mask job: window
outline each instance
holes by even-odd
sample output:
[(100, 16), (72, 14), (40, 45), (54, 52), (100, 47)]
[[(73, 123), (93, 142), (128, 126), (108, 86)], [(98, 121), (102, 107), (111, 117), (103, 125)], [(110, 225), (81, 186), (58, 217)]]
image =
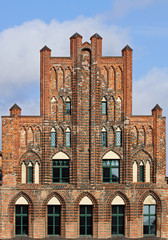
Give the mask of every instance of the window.
[(105, 128), (103, 126), (101, 133), (101, 137), (102, 147), (107, 147), (107, 132)]
[(56, 133), (54, 128), (52, 128), (51, 133), (51, 147), (56, 147)]
[(121, 147), (122, 145), (122, 133), (120, 128), (118, 127), (116, 131), (116, 145), (117, 147)]
[(67, 128), (66, 131), (66, 140), (64, 141), (66, 141), (65, 145), (67, 146), (65, 147), (71, 147), (71, 132), (69, 128)]
[(144, 205), (143, 208), (143, 231), (144, 235), (156, 235), (156, 205)]
[(33, 183), (33, 166), (31, 162), (29, 162), (28, 167), (28, 183)]
[(54, 160), (52, 161), (53, 169), (53, 183), (69, 183), (69, 160)]
[(143, 162), (141, 162), (139, 168), (139, 180), (140, 182), (144, 182), (144, 167)]
[(60, 235), (61, 231), (60, 232), (61, 228), (61, 206), (59, 205), (49, 205), (46, 207), (48, 207), (47, 211), (48, 215), (47, 215), (48, 231), (48, 235)]
[(92, 205), (80, 205), (80, 235), (92, 235), (92, 226), (93, 222), (92, 215)]
[(18, 235), (28, 235), (28, 205), (15, 205), (15, 234)]
[(102, 100), (102, 106), (101, 104), (102, 108), (102, 115), (107, 115), (107, 101), (105, 97), (103, 97)]
[(119, 182), (120, 178), (119, 180), (119, 170), (120, 172), (119, 160), (114, 160), (116, 159), (110, 160), (112, 159), (105, 159), (107, 160), (103, 160), (103, 182)]
[(69, 98), (69, 96), (66, 100), (66, 109), (65, 114), (67, 115), (71, 115), (71, 102)]
[(124, 221), (125, 223), (124, 218), (125, 218), (124, 213), (125, 206), (123, 205), (112, 205), (112, 228), (111, 232), (112, 230), (112, 235), (124, 235)]

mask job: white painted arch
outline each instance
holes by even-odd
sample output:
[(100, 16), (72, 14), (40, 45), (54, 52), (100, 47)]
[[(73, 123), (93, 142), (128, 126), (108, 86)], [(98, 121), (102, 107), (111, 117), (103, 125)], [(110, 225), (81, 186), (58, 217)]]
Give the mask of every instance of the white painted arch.
[(80, 201), (79, 205), (93, 205), (92, 201), (86, 196)]
[(156, 205), (156, 200), (150, 195), (146, 197), (143, 204), (146, 205)]
[(65, 160), (70, 158), (68, 157), (69, 156), (64, 153), (60, 151), (61, 152), (56, 153), (53, 157), (52, 159), (65, 159)]
[(125, 203), (123, 199), (119, 196), (116, 196), (111, 203), (111, 205), (125, 205)]
[(120, 159), (120, 158), (115, 152), (111, 151), (107, 152), (103, 157), (103, 159)]
[(55, 197), (54, 197), (50, 199), (47, 205), (61, 205), (60, 201)]
[(16, 201), (15, 205), (28, 205), (28, 203), (26, 199), (22, 196)]

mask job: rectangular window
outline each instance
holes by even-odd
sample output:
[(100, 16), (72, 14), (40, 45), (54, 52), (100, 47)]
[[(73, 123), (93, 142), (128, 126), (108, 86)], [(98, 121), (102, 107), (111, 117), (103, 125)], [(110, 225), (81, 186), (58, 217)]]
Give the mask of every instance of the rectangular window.
[(143, 231), (144, 235), (156, 235), (156, 205), (144, 205), (143, 210)]
[(144, 182), (144, 165), (141, 166), (140, 164), (139, 169), (139, 180), (140, 182)]
[(102, 143), (102, 147), (107, 147), (107, 133), (105, 132), (101, 132)]
[(80, 205), (80, 235), (92, 235), (93, 229), (92, 231), (93, 226), (91, 225), (93, 225), (92, 221), (93, 223), (92, 210), (92, 205)]
[(103, 160), (103, 182), (118, 182), (118, 184), (120, 180), (119, 175), (120, 171), (119, 160)]
[(124, 228), (125, 216), (124, 212), (125, 206), (123, 205), (112, 205), (112, 228), (111, 232), (112, 230), (112, 235), (124, 235)]
[(71, 133), (70, 132), (66, 132), (66, 147), (71, 147)]
[(33, 183), (33, 166), (28, 166), (28, 183)]
[(47, 218), (48, 228), (48, 235), (60, 235), (61, 231), (61, 206), (59, 205), (48, 205), (48, 214)]
[(122, 132), (120, 131), (116, 131), (116, 145), (117, 147), (121, 147), (122, 145)]
[(106, 115), (107, 113), (107, 102), (103, 101), (102, 102), (102, 115)]
[(56, 147), (56, 132), (51, 132), (51, 147)]
[(54, 160), (52, 161), (53, 167), (53, 183), (69, 183), (69, 160)]
[(66, 102), (66, 109), (65, 114), (67, 115), (71, 115), (71, 102)]
[(15, 234), (18, 235), (28, 235), (28, 205), (15, 205)]

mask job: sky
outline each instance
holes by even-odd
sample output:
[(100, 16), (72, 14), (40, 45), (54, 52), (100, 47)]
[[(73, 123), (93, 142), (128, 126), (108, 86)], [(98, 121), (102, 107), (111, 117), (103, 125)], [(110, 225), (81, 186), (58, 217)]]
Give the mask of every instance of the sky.
[(0, 116), (9, 115), (9, 108), (16, 102), (22, 109), (22, 115), (39, 115), (40, 111), (40, 49), (46, 44), (52, 51), (52, 56), (70, 56), (69, 47), (70, 47), (69, 38), (76, 32), (83, 36), (83, 41), (90, 41), (90, 37), (97, 32), (103, 39), (102, 45), (104, 56), (121, 56), (121, 50), (128, 44), (133, 50), (133, 114), (140, 115), (150, 115), (153, 107), (158, 103), (163, 110), (163, 116), (168, 117), (168, 61), (167, 57), (168, 53), (168, 0), (87, 0), (83, 1), (75, 0), (64, 0), (60, 1), (56, 0), (0, 0)]

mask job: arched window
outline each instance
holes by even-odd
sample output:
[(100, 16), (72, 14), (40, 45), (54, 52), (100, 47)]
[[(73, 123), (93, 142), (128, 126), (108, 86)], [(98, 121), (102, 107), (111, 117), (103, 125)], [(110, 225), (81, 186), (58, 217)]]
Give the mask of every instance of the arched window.
[(61, 231), (61, 204), (57, 198), (55, 197), (54, 197), (48, 202), (47, 207), (47, 234), (50, 235), (60, 235)]
[(32, 162), (29, 162), (28, 165), (28, 183), (33, 183), (33, 166)]
[(110, 151), (104, 155), (103, 160), (103, 182), (105, 183), (110, 182), (108, 183), (113, 183), (120, 182), (120, 160), (119, 156), (115, 153), (111, 151)]
[(51, 147), (56, 147), (56, 132), (54, 128), (52, 128), (51, 131)]
[(24, 236), (28, 235), (29, 230), (28, 227), (29, 226), (28, 221), (28, 214), (29, 216), (28, 209), (28, 204), (27, 200), (23, 197), (21, 197), (16, 201), (15, 206), (15, 233), (16, 235), (20, 235)]
[(143, 207), (143, 234), (146, 235), (156, 235), (156, 202), (154, 198), (150, 195), (144, 200)]
[(66, 133), (66, 137), (65, 142), (66, 147), (71, 147), (71, 131), (69, 127), (67, 127), (66, 131), (65, 135)]
[(139, 180), (140, 182), (144, 182), (144, 164), (141, 160), (139, 167)]
[(102, 109), (101, 107), (102, 111), (102, 115), (107, 115), (107, 101), (105, 97), (104, 98), (103, 96), (101, 105)]
[(125, 223), (125, 204), (123, 200), (120, 196), (116, 196), (113, 200), (111, 204), (112, 205), (112, 209), (111, 230), (112, 235), (124, 235)]
[(66, 102), (66, 109), (65, 114), (67, 115), (71, 115), (71, 101), (69, 97), (67, 97)]
[(101, 137), (102, 147), (107, 147), (107, 131), (104, 126), (101, 131)]
[(79, 204), (80, 208), (80, 235), (92, 235), (93, 233), (93, 204), (91, 200), (87, 197), (85, 196), (80, 202)]
[(53, 183), (69, 183), (69, 157), (65, 154), (62, 152), (60, 152), (56, 154), (55, 155), (52, 160), (52, 169), (53, 175), (52, 173), (53, 179)]
[(138, 162), (134, 161), (133, 166), (133, 182), (137, 182), (137, 169), (138, 171), (137, 163)]
[(118, 127), (116, 130), (116, 145), (117, 147), (121, 147), (122, 145), (122, 132), (120, 128)]

